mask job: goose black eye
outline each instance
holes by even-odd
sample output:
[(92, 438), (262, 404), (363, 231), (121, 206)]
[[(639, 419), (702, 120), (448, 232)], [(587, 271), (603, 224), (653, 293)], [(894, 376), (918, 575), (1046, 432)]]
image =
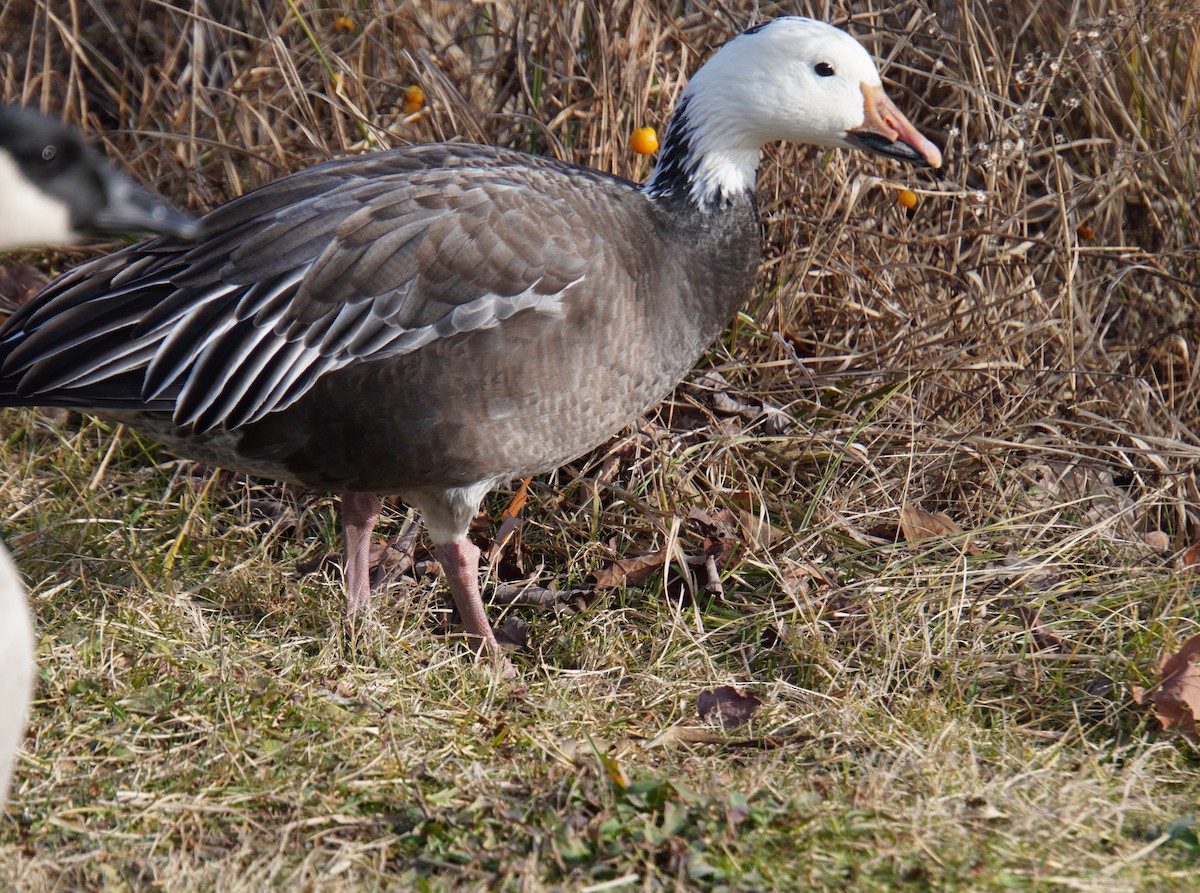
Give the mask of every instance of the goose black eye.
[(50, 176), (56, 173), (64, 166), (67, 153), (63, 152), (58, 145), (51, 143), (43, 146), (30, 155), (30, 168), (42, 176)]
[(815, 71), (818, 76), (823, 77), (832, 77), (835, 73), (834, 68), (829, 64), (825, 62), (820, 62), (815, 65)]

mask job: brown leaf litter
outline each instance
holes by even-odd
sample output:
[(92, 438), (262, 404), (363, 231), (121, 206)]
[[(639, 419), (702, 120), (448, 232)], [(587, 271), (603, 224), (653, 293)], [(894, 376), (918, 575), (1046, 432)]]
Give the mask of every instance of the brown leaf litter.
[(905, 503), (900, 511), (900, 530), (905, 541), (911, 543), (938, 537), (957, 540), (961, 540), (963, 549), (970, 554), (979, 555), (981, 550), (971, 542), (970, 538), (965, 536), (963, 529), (947, 515), (941, 512), (929, 512), (917, 504)]
[(1153, 704), (1159, 721), (1164, 729), (1175, 729), (1194, 739), (1200, 740), (1196, 722), (1200, 714), (1200, 633), (1188, 639), (1176, 653), (1162, 656), (1159, 666), (1161, 681), (1149, 690), (1135, 685), (1131, 690), (1135, 701), (1140, 704)]
[(743, 693), (733, 686), (725, 685), (711, 690), (701, 691), (697, 701), (697, 708), (701, 719), (708, 721), (716, 721), (725, 729), (735, 728), (748, 722), (763, 702), (754, 695)]

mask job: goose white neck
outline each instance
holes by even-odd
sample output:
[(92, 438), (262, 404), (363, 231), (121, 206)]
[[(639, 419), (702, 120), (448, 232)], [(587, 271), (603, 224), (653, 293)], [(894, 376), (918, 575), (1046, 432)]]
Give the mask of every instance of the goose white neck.
[(28, 179), (10, 154), (0, 148), (0, 252), (13, 250), (70, 244), (78, 239), (70, 218), (70, 210), (65, 202), (44, 192)]

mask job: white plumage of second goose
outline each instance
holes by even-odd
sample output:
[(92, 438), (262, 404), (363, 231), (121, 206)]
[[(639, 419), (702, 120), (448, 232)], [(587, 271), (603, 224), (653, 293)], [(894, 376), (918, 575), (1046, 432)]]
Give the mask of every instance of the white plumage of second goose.
[(35, 650), (34, 633), (25, 590), (7, 549), (0, 545), (0, 807), (7, 797), (15, 756), (23, 738), (35, 672), (34, 654)]
[(501, 481), (550, 470), (599, 444), (671, 392), (750, 294), (761, 252), (754, 192), (761, 147), (778, 140), (860, 149), (937, 167), (942, 157), (885, 96), (876, 66), (861, 45), (843, 31), (810, 19), (785, 17), (757, 26), (729, 41), (696, 73), (680, 97), (652, 178), (640, 186), (608, 174), (509, 150), (462, 144), (421, 145), (325, 163), (279, 179), (209, 213), (197, 245), (159, 238), (83, 266), (60, 279), (0, 329), (0, 403), (70, 406), (133, 425), (184, 457), (342, 494), (347, 610), (352, 615), (369, 605), (369, 543), (384, 494), (398, 494), (421, 512), (465, 627), (478, 652), (499, 653), (480, 595), (477, 550), (466, 533), (484, 495)]

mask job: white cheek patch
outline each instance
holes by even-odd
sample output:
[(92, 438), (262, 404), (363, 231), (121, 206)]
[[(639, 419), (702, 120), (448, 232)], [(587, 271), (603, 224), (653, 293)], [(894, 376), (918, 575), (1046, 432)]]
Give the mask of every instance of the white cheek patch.
[(69, 208), (65, 202), (41, 191), (25, 177), (16, 163), (6, 152), (0, 150), (0, 251), (22, 248), (33, 248), (69, 244), (78, 238), (71, 225)]

